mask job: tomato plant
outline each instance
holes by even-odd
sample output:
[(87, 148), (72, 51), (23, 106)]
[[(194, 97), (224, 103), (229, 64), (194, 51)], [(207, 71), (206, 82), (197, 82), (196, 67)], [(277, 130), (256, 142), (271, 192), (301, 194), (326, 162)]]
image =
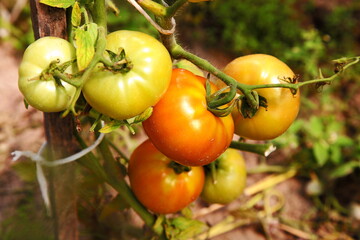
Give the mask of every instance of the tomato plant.
[(184, 69), (174, 69), (171, 82), (167, 91), (160, 101), (155, 105), (152, 115), (142, 123), (147, 134), (156, 147), (168, 157), (181, 164), (189, 166), (196, 166), (205, 165), (215, 160), (220, 154), (224, 152), (231, 142), (233, 135), (233, 123), (231, 116), (223, 117), (218, 117), (208, 111), (206, 101), (205, 78), (196, 75)]
[[(245, 138), (256, 140), (267, 140), (275, 138), (284, 133), (296, 118), (300, 107), (300, 93), (298, 90), (295, 95), (290, 89), (284, 88), (273, 88), (256, 89), (260, 96), (266, 98), (268, 107), (264, 108), (262, 106), (252, 118), (245, 118), (237, 111), (233, 111), (233, 116), (235, 127), (235, 133)], [(278, 59), (272, 56), (263, 54), (254, 54), (237, 58), (231, 62), (225, 67), (224, 72), (241, 83), (252, 85), (273, 84), (279, 84), (283, 83), (296, 82), (296, 77), (292, 70), (284, 63)]]
[(128, 171), (131, 187), (138, 200), (151, 211), (161, 214), (174, 213), (186, 207), (200, 195), (204, 182), (204, 171), (202, 167), (193, 167), (181, 172), (177, 172), (178, 169), (181, 169), (185, 167), (174, 162), (156, 149), (150, 140), (147, 140), (135, 149), (130, 158)]
[(201, 198), (205, 201), (209, 203), (213, 203), (226, 204), (231, 202), (237, 198), (243, 191), (246, 185), (246, 177), (247, 175), (245, 162), (241, 153), (237, 150), (229, 148), (216, 160), (205, 167), (206, 171), (205, 183), (203, 190), (201, 194)]
[(172, 63), (170, 56), (165, 47), (156, 39), (144, 33), (140, 32), (124, 30), (119, 30), (108, 35), (106, 48), (114, 53), (119, 54), (121, 50), (125, 50), (127, 65), (127, 69), (118, 71), (104, 70), (99, 66), (97, 70), (93, 72), (89, 79), (84, 83), (83, 92), (84, 96), (88, 103), (96, 110), (115, 119), (121, 120), (133, 117), (145, 111), (147, 108), (156, 104), (165, 92), (171, 79)]
[[(37, 109), (46, 112), (58, 112), (64, 110), (68, 107), (75, 92), (75, 87), (51, 75), (50, 72), (55, 70), (62, 71), (57, 66), (73, 60), (76, 58), (75, 49), (69, 42), (63, 39), (55, 37), (43, 37), (29, 45), (25, 51), (19, 67), (19, 73), (18, 86), (27, 103)], [(75, 64), (70, 64), (70, 66), (65, 69), (65, 73), (73, 73), (76, 69)]]

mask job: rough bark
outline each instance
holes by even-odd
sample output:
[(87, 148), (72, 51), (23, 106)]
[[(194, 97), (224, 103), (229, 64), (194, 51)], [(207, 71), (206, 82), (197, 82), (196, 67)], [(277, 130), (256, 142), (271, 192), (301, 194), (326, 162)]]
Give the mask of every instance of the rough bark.
[[(47, 169), (48, 175), (50, 196), (52, 204), (52, 214), (54, 221), (54, 233), (55, 239), (62, 240), (74, 240), (78, 239), (78, 224), (76, 206), (76, 183), (75, 168), (77, 166), (73, 163)], [(46, 139), (50, 148), (50, 153), (49, 155), (51, 159), (57, 159), (71, 155), (77, 151), (78, 149), (73, 133), (75, 126), (73, 117), (69, 115), (63, 119), (60, 113), (44, 113), (44, 124)], [(66, 11), (63, 9), (50, 7), (40, 3), (39, 0), (30, 0), (31, 12), (34, 34), (36, 39), (47, 36), (54, 36), (67, 39), (67, 32)]]

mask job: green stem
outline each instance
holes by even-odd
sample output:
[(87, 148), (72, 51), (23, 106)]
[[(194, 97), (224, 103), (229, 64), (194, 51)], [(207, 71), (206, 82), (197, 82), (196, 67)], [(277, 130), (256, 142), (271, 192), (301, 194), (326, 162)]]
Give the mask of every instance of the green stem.
[[(155, 222), (155, 218), (136, 198), (126, 182), (119, 168), (116, 164), (115, 160), (108, 146), (108, 142), (105, 138), (99, 145), (99, 149), (104, 160), (105, 161), (104, 166), (105, 167), (101, 166), (97, 158), (91, 153), (87, 154), (84, 158), (79, 159), (79, 163), (81, 164), (96, 174), (98, 177), (106, 182), (116, 190), (121, 198), (123, 198), (139, 215), (143, 220), (147, 226), (151, 228)], [(76, 133), (75, 134), (76, 138), (82, 147), (87, 147), (85, 143), (81, 137)]]
[(77, 87), (76, 91), (68, 109), (64, 112), (62, 116), (66, 116), (71, 110), (76, 116), (77, 114), (75, 109), (75, 105), (81, 93), (83, 87), (86, 81), (90, 76), (93, 70), (96, 66), (103, 58), (103, 54), (106, 48), (106, 28), (99, 26), (98, 31), (98, 37), (95, 48), (96, 50), (93, 58), (84, 72), (79, 81), (79, 87)]
[(166, 9), (166, 17), (170, 18), (174, 16), (181, 7), (184, 6), (187, 2), (187, 0), (178, 0)]
[(54, 71), (53, 74), (53, 76), (58, 78), (65, 82), (66, 82), (73, 86), (77, 88), (81, 86), (81, 83), (78, 78), (70, 78), (65, 74), (64, 74), (59, 71)]
[(121, 157), (122, 158), (128, 163), (129, 162), (129, 158), (115, 145), (112, 141), (108, 141), (109, 144), (111, 148), (117, 152)]
[(94, 21), (99, 27), (103, 27), (106, 31), (107, 27), (107, 16), (105, 0), (95, 0), (94, 3), (92, 11)]
[(251, 95), (252, 86), (244, 84), (238, 82), (233, 78), (229, 76), (215, 67), (208, 61), (198, 56), (187, 51), (177, 44), (173, 35), (166, 37), (171, 37), (174, 39), (166, 42), (172, 44), (169, 47), (171, 55), (176, 59), (180, 59), (183, 58), (193, 63), (198, 66), (205, 71), (210, 73), (220, 79), (228, 85), (233, 85), (237, 87), (245, 96), (249, 101), (252, 107), (258, 107), (258, 103), (252, 94)]
[(147, 211), (147, 209), (138, 201), (133, 193), (127, 184), (119, 168), (116, 164), (116, 162), (109, 148), (106, 138), (99, 144), (99, 149), (104, 159), (104, 167), (106, 171), (108, 178), (108, 182), (118, 193), (132, 208), (143, 220), (147, 226), (152, 227), (155, 222), (155, 218), (154, 215)]
[(155, 16), (159, 16), (163, 17), (167, 15), (167, 8), (164, 6), (158, 3), (151, 0), (139, 0), (138, 3), (140, 6), (152, 12)]
[(244, 151), (255, 153), (266, 157), (276, 149), (276, 148), (272, 143), (262, 144), (253, 144), (236, 141), (232, 141), (230, 145), (230, 148), (234, 148), (239, 150)]

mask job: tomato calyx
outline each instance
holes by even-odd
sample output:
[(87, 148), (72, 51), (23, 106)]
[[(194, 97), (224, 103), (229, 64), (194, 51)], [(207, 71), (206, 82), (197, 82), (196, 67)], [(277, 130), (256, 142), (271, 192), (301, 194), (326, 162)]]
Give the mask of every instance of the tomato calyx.
[[(237, 101), (236, 99), (233, 101), (236, 95), (236, 91), (237, 89), (236, 85), (230, 85), (223, 88), (219, 90), (214, 93), (211, 93), (211, 88), (209, 80), (207, 80), (206, 83), (206, 95), (207, 109), (211, 112), (216, 116), (220, 117), (224, 117), (230, 114), (235, 106)], [(230, 103), (231, 102), (230, 106), (225, 106)]]
[(104, 65), (104, 69), (108, 71), (110, 71), (114, 73), (123, 73), (123, 74), (128, 72), (132, 69), (133, 65), (129, 59), (126, 56), (125, 50), (121, 48), (118, 54), (111, 51), (110, 50), (106, 50), (110, 59), (110, 61), (106, 60), (107, 59), (102, 59), (102, 61)]
[(102, 120), (107, 121), (106, 125), (99, 129), (99, 132), (104, 133), (109, 133), (114, 131), (123, 126), (126, 126), (129, 130), (131, 134), (135, 134), (135, 130), (133, 126), (137, 124), (141, 123), (150, 117), (153, 111), (153, 107), (148, 107), (145, 111), (138, 115), (132, 118), (122, 120), (110, 119), (103, 115), (96, 112), (97, 118), (89, 130), (94, 131), (96, 127), (100, 122)]
[(180, 174), (184, 172), (188, 172), (191, 171), (191, 167), (180, 164), (174, 161), (171, 161), (168, 165), (168, 167), (173, 169), (176, 174)]
[[(250, 100), (243, 95), (236, 97), (237, 87), (236, 85), (230, 85), (223, 88), (219, 90), (214, 93), (211, 93), (211, 87), (208, 79), (206, 82), (206, 96), (207, 106), (208, 110), (212, 112), (215, 115), (219, 117), (224, 117), (228, 115), (232, 112), (235, 107), (237, 107), (238, 111), (242, 114), (244, 118), (252, 118), (256, 113), (260, 107), (267, 108), (267, 99), (261, 96), (255, 91), (251, 91), (250, 93), (256, 103), (255, 108)], [(227, 106), (225, 105), (230, 104)]]
[(65, 73), (66, 69), (71, 66), (75, 61), (76, 63), (76, 59), (59, 64), (61, 60), (57, 59), (55, 60), (50, 62), (49, 66), (41, 72), (39, 76), (34, 77), (28, 80), (31, 81), (37, 80), (44, 81), (55, 81), (56, 85), (60, 87), (64, 87), (62, 83), (61, 84), (61, 80), (66, 82), (75, 87), (77, 87), (81, 84), (77, 81), (73, 79), (77, 77), (78, 76), (74, 74)]
[(256, 114), (260, 107), (264, 107), (266, 109), (268, 106), (266, 98), (263, 97), (259, 95), (258, 94), (256, 91), (252, 91), (251, 93), (252, 95), (255, 99), (258, 104), (258, 106), (254, 108), (249, 101), (244, 97), (246, 96), (240, 96), (239, 99), (240, 101), (237, 102), (237, 108), (244, 118), (251, 118)]

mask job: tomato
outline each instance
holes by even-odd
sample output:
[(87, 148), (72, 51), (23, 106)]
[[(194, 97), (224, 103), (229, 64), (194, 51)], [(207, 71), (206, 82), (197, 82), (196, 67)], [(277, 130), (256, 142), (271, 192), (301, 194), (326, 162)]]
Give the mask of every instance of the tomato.
[[(238, 198), (243, 191), (246, 185), (246, 166), (243, 157), (239, 151), (234, 149), (228, 148), (216, 161), (206, 166), (206, 173), (205, 182), (203, 190), (201, 194), (201, 198), (208, 203), (212, 203), (227, 204)], [(213, 174), (209, 165), (214, 164), (214, 172)]]
[(185, 59), (181, 59), (181, 60), (175, 62), (174, 65), (175, 68), (180, 68), (185, 69), (199, 76), (204, 77), (204, 74), (202, 70), (194, 64), (191, 62)]
[(168, 52), (164, 46), (156, 39), (146, 34), (140, 32), (124, 30), (121, 30), (108, 34), (106, 49), (118, 54), (121, 49), (125, 49), (126, 58), (130, 61), (131, 69), (127, 72), (115, 72), (104, 70), (99, 67), (97, 71), (94, 71), (84, 85), (83, 90), (84, 97), (91, 106), (97, 111), (115, 119), (121, 120), (130, 118), (140, 114), (149, 107), (155, 105), (165, 92), (171, 79), (172, 61)]
[[(44, 70), (48, 68), (51, 62), (59, 60), (59, 64), (61, 64), (75, 59), (76, 57), (75, 48), (67, 41), (63, 39), (55, 37), (43, 37), (30, 44), (25, 51), (19, 67), (19, 73), (18, 86), (27, 103), (37, 109), (46, 112), (58, 112), (66, 109), (69, 105), (71, 100), (75, 93), (76, 88), (69, 84), (63, 81), (58, 81), (62, 84), (60, 86), (51, 75), (42, 74)], [(70, 74), (76, 71), (76, 63), (66, 68), (65, 72)]]
[[(233, 117), (235, 125), (235, 133), (245, 138), (256, 140), (267, 140), (276, 138), (286, 131), (295, 119), (299, 111), (300, 103), (300, 94), (299, 90), (294, 96), (290, 89), (284, 88), (268, 88), (256, 90), (259, 95), (266, 98), (268, 106), (265, 110), (262, 106), (252, 118), (245, 118), (237, 111), (233, 111)], [(272, 84), (285, 83), (292, 80), (296, 81), (295, 73), (284, 63), (273, 56), (261, 54), (254, 54), (237, 58), (231, 62), (225, 67), (224, 72), (235, 79), (239, 82), (250, 85), (261, 84)]]
[(148, 119), (143, 122), (144, 129), (150, 139), (159, 150), (174, 161), (187, 166), (200, 166), (205, 165), (215, 160), (220, 154), (224, 152), (231, 142), (233, 135), (233, 123), (231, 116), (223, 117), (218, 117), (207, 110), (205, 83), (206, 79), (196, 75), (184, 69), (174, 69), (170, 85), (166, 93), (154, 107), (152, 115)]
[(205, 175), (202, 167), (192, 167), (190, 171), (180, 173), (176, 173), (174, 168), (170, 167), (172, 160), (167, 157), (157, 150), (150, 140), (147, 140), (136, 148), (132, 154), (129, 161), (128, 172), (131, 187), (134, 193), (140, 202), (152, 212), (160, 214), (174, 213), (184, 208), (197, 199), (200, 194), (203, 187)]

